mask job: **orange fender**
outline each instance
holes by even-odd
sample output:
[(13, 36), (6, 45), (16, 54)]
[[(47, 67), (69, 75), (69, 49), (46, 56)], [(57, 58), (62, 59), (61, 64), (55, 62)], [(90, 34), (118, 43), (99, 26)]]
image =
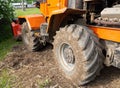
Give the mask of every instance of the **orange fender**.
[(39, 29), (41, 24), (46, 22), (45, 19), (45, 17), (44, 16), (40, 14), (41, 15), (37, 14), (35, 15), (19, 16), (18, 18), (21, 19), (25, 19), (29, 26), (29, 29), (34, 30), (38, 30)]
[(49, 23), (47, 31), (49, 34), (49, 38), (51, 38), (51, 40), (56, 33), (56, 31), (58, 31), (61, 25), (61, 23), (62, 25), (65, 19), (66, 21), (67, 16), (70, 15), (79, 15), (80, 16), (86, 13), (86, 11), (85, 10), (75, 9), (68, 8), (64, 8), (62, 9), (53, 11), (50, 15), (50, 16), (47, 21), (48, 21), (48, 25)]
[(10, 24), (12, 25), (12, 29), (14, 37), (17, 38), (21, 36), (21, 25), (17, 23), (13, 22)]

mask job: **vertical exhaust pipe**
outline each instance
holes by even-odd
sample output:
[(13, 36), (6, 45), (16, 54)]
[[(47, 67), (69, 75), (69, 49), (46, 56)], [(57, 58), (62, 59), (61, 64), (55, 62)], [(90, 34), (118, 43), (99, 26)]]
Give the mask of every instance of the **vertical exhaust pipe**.
[(68, 8), (74, 8), (75, 10), (75, 8), (79, 9), (83, 9), (83, 0), (68, 0)]

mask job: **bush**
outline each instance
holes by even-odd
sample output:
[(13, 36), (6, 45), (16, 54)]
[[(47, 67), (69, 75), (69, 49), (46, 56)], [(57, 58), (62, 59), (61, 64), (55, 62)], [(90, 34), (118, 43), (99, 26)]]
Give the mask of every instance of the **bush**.
[[(0, 21), (1, 21), (10, 22), (11, 20), (14, 16), (14, 10), (11, 3), (11, 0), (0, 0)], [(2, 23), (4, 22), (0, 22)]]

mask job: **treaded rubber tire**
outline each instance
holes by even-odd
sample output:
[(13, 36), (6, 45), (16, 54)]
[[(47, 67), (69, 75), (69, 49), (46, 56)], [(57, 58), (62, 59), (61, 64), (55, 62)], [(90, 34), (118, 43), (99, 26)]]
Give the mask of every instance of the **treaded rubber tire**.
[(36, 38), (33, 33), (29, 28), (27, 22), (25, 22), (24, 24), (23, 22), (22, 29), (22, 40), (24, 43), (26, 47), (29, 51), (37, 51), (43, 48), (43, 44), (41, 43), (40, 42), (37, 36)]
[[(56, 62), (59, 66), (59, 68), (64, 76), (70, 80), (74, 84), (78, 86), (87, 84), (88, 83), (95, 79), (95, 78), (99, 73), (103, 66), (104, 55), (102, 53), (102, 47), (100, 43), (99, 44), (99, 40), (95, 34), (88, 28), (87, 27), (74, 24), (72, 24), (63, 28), (60, 28), (60, 30), (56, 32), (56, 37), (55, 35), (53, 44), (54, 46), (53, 51), (55, 55), (55, 60)], [(64, 64), (61, 60), (60, 51), (61, 53), (60, 48), (62, 44), (62, 43), (66, 43), (70, 45), (72, 48), (75, 58), (75, 65), (73, 69), (69, 71), (67, 70), (66, 69), (63, 65)]]

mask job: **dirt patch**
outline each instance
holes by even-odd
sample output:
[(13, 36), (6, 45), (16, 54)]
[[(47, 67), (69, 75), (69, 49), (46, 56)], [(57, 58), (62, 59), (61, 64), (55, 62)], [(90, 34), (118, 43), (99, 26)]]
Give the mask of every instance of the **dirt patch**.
[[(27, 49), (22, 44), (20, 45), (14, 46), (11, 52), (7, 54), (7, 56), (4, 61), (0, 63), (1, 65), (0, 64), (1, 69), (4, 68), (8, 68), (10, 72), (10, 74), (15, 76), (15, 80), (12, 85), (13, 85), (14, 88), (76, 88), (74, 85), (61, 75), (59, 71), (57, 66), (55, 65), (54, 58), (52, 50), (52, 45), (48, 44), (46, 48), (45, 49), (38, 52), (33, 52), (27, 51)], [(101, 71), (101, 75), (95, 79), (96, 80), (92, 82), (88, 85), (83, 87), (86, 88), (120, 88), (120, 70), (116, 68), (112, 67), (108, 68), (106, 67)]]

